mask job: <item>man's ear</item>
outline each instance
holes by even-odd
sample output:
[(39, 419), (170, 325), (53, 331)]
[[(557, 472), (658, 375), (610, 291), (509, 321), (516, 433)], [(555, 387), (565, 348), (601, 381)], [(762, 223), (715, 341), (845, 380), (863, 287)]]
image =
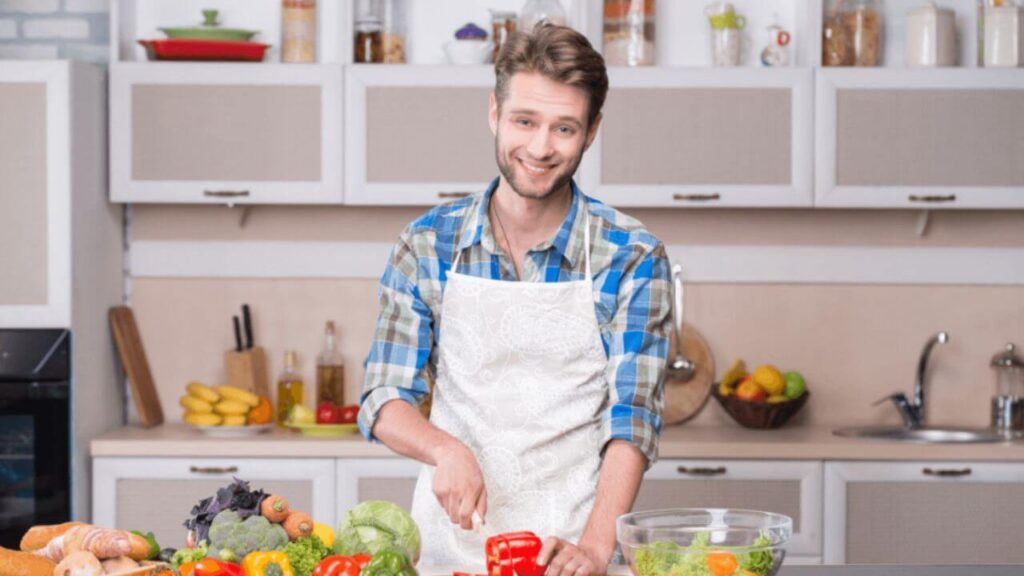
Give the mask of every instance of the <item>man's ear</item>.
[(499, 112), (498, 105), (495, 92), (491, 92), (489, 99), (489, 123), (492, 134), (496, 136)]
[(584, 152), (588, 149), (593, 142), (596, 137), (599, 126), (603, 117), (600, 112), (595, 118), (591, 125), (588, 129), (587, 139), (584, 148)]

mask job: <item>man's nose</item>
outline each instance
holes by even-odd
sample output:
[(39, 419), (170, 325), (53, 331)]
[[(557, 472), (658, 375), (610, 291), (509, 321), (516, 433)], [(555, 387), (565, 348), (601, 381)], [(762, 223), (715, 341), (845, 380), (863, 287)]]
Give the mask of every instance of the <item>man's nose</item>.
[(538, 159), (548, 158), (553, 153), (550, 129), (543, 127), (534, 132), (527, 147), (527, 150), (531, 157)]

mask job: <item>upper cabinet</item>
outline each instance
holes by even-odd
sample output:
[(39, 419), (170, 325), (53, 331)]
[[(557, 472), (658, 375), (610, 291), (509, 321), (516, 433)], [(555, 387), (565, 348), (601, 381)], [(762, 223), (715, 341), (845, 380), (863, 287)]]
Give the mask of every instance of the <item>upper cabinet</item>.
[(115, 202), (341, 203), (342, 197), (342, 68), (328, 65), (234, 64), (203, 65), (163, 63), (159, 65), (134, 63), (111, 66), (111, 200)]
[(581, 165), (580, 183), (591, 193), (615, 206), (808, 206), (812, 204), (813, 72), (808, 68), (764, 69), (740, 69), (664, 68), (634, 69), (612, 68), (609, 75), (611, 87), (603, 113), (599, 135)]

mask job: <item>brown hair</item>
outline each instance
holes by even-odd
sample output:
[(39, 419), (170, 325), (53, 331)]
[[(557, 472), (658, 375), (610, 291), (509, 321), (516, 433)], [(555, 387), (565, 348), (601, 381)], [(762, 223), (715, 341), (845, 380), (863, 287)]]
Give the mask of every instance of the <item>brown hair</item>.
[(551, 80), (583, 90), (589, 98), (588, 117), (588, 126), (593, 125), (603, 106), (608, 88), (608, 80), (604, 59), (591, 45), (587, 38), (571, 28), (541, 21), (530, 33), (518, 32), (511, 34), (502, 47), (495, 64), (496, 81), (495, 93), (499, 111), (507, 96), (511, 79), (517, 73), (538, 73)]

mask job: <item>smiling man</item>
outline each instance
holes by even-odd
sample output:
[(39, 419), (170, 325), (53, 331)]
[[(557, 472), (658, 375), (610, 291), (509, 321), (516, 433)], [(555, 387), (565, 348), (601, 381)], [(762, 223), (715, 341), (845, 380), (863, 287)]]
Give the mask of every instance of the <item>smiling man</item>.
[[(567, 27), (540, 25), (531, 34), (513, 34), (499, 55), (489, 115), (499, 175), (482, 194), (434, 208), (403, 231), (380, 283), (381, 311), (367, 364), (359, 421), (363, 434), (423, 463), (411, 511), (423, 534), (422, 564), (467, 567), (484, 564), (484, 535), (530, 529), (546, 539), (539, 558), (549, 576), (581, 576), (604, 573), (615, 549), (615, 519), (632, 507), (644, 470), (655, 460), (661, 421), (661, 376), (668, 350), (669, 268), (663, 245), (636, 221), (581, 193), (572, 178), (599, 128), (608, 82), (603, 60), (583, 36)], [(428, 382), (434, 381), (432, 410), (428, 421), (416, 407), (430, 394)]]

